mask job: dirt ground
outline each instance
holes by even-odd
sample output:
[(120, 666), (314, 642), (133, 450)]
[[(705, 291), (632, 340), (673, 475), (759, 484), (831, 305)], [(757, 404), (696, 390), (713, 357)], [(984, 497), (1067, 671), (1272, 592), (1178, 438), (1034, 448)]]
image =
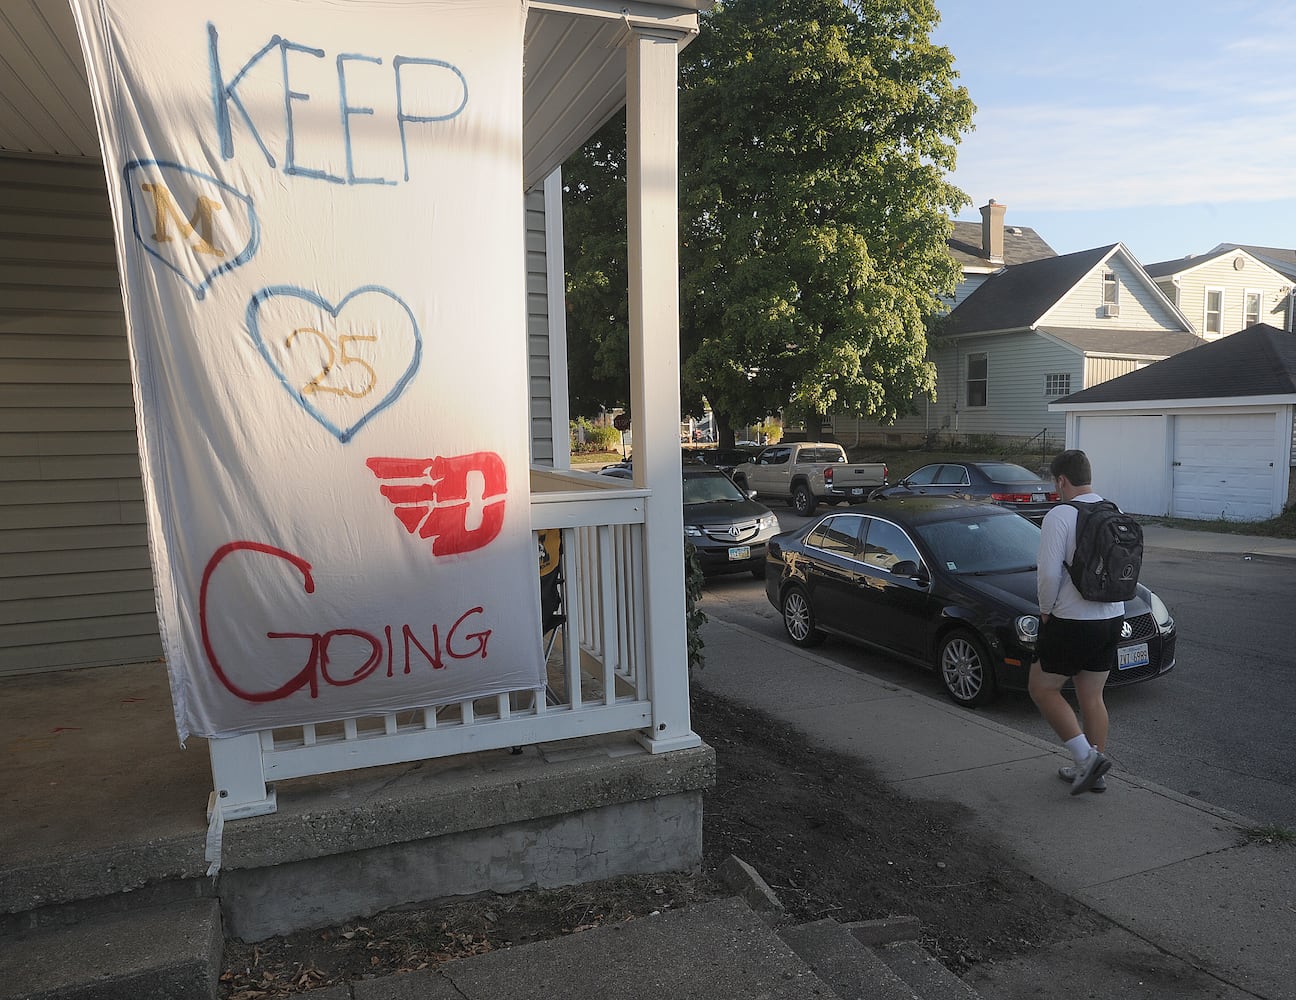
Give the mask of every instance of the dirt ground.
[(693, 727), (718, 753), (718, 783), (704, 801), (704, 860), (699, 872), (622, 878), (575, 887), (479, 897), (433, 908), (393, 910), (367, 920), (248, 945), (227, 943), (221, 996), (230, 1000), (282, 997), (352, 980), (430, 967), (456, 958), (580, 931), (727, 894), (715, 875), (721, 863), (732, 853), (752, 865), (775, 890), (793, 923), (827, 917), (847, 921), (908, 914), (921, 919), (924, 946), (956, 972), (1098, 930), (1102, 919), (1009, 865), (994, 848), (963, 828), (958, 807), (902, 798), (859, 762), (807, 746), (796, 731), (763, 715), (695, 690)]

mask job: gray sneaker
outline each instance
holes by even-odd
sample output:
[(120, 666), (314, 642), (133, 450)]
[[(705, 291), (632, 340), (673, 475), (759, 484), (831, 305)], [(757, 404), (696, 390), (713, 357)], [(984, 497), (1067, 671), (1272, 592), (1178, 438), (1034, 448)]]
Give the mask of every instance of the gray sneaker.
[(1070, 794), (1075, 795), (1083, 793), (1093, 787), (1096, 781), (1104, 776), (1111, 767), (1111, 761), (1103, 754), (1095, 749), (1090, 754), (1083, 763), (1076, 766), (1076, 774), (1072, 785)]
[[(1075, 780), (1077, 771), (1077, 767), (1073, 765), (1067, 765), (1058, 768), (1058, 777), (1062, 780), (1069, 784), (1073, 784)], [(1105, 777), (1100, 776), (1090, 785), (1089, 792), (1100, 793), (1105, 792), (1107, 788)]]

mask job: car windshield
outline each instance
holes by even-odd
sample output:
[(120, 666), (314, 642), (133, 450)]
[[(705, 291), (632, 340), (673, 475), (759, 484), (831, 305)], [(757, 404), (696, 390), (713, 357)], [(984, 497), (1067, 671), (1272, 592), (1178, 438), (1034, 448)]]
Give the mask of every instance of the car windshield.
[(999, 483), (1032, 483), (1040, 481), (1040, 476), (1019, 465), (1010, 463), (981, 463), (978, 468), (992, 481)]
[(683, 480), (683, 504), (690, 505), (721, 501), (729, 501), (736, 502), (745, 500), (746, 496), (737, 488), (729, 478), (722, 474), (702, 476), (689, 476)]
[(918, 525), (915, 530), (931, 552), (936, 563), (947, 571), (958, 574), (993, 574), (1035, 569), (1041, 530), (1033, 523), (1017, 515), (999, 515), (981, 514), (957, 519), (934, 522)]

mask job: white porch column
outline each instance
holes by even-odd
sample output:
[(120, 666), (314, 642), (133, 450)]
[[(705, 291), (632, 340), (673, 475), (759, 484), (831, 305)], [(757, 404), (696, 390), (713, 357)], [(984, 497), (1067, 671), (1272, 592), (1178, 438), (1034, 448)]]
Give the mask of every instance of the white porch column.
[(654, 727), (642, 741), (653, 753), (696, 746), (701, 742), (691, 729), (686, 644), (679, 425), (680, 407), (677, 187), (677, 90), (678, 34), (634, 30), (627, 43), (627, 181), (630, 365), (635, 485), (653, 489), (645, 504), (645, 631)]

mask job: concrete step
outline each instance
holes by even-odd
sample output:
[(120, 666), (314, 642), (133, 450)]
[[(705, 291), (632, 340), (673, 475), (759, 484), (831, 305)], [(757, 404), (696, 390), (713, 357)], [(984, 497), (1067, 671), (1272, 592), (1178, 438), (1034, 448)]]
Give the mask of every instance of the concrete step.
[(861, 943), (848, 927), (828, 918), (819, 921), (783, 928), (778, 934), (806, 964), (815, 975), (829, 985), (841, 1000), (924, 1000), (870, 948)]
[(907, 983), (925, 1000), (979, 1000), (979, 994), (946, 968), (915, 941), (907, 940), (875, 945), (871, 948), (889, 968)]
[(69, 926), (47, 928), (5, 937), (0, 944), (0, 1000), (215, 1000), (223, 950), (223, 940), (219, 904), (215, 899), (199, 899), (97, 916)]

